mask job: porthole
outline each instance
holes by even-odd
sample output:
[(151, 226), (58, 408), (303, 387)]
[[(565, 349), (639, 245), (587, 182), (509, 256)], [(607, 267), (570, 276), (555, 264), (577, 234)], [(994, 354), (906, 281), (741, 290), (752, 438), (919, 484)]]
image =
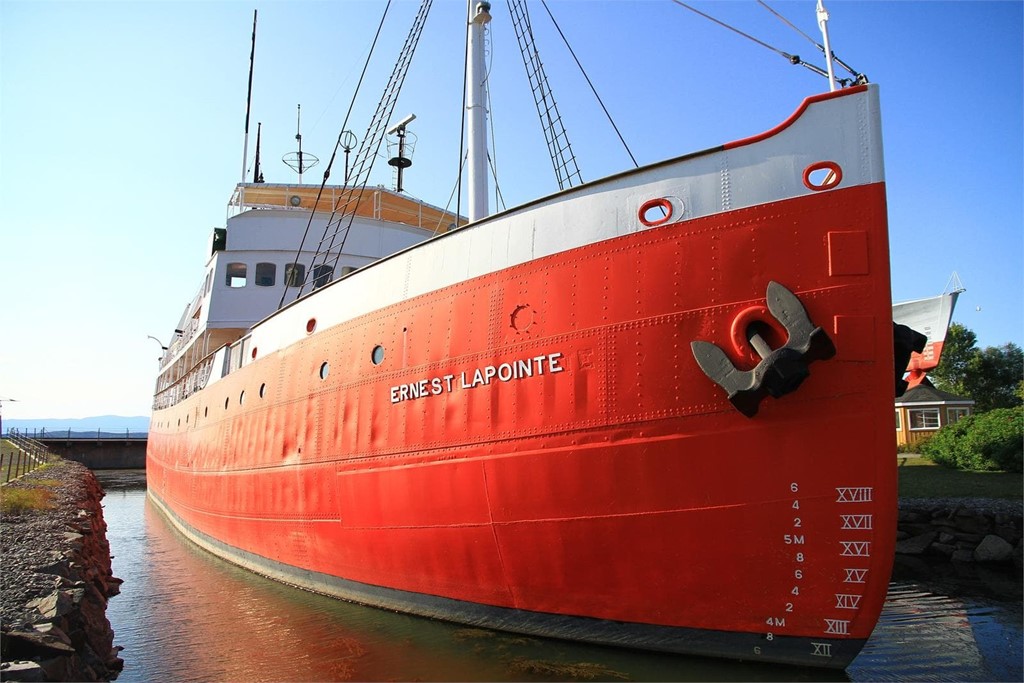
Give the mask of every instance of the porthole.
[(208, 406), (204, 408), (204, 417), (208, 417)]
[(190, 417), (187, 413), (186, 417), (186, 421), (185, 419), (186, 425), (189, 423), (189, 417)]
[(244, 404), (245, 394), (244, 390), (240, 393), (239, 400), (239, 405), (243, 405)]
[(371, 359), (374, 365), (379, 365), (383, 361), (384, 357), (384, 348), (380, 345), (378, 345), (373, 348), (371, 355)]
[(319, 375), (321, 380), (325, 380), (329, 373), (329, 363), (325, 361), (320, 367)]
[(224, 406), (225, 410), (227, 410), (229, 406), (229, 398), (225, 398)]
[(316, 328), (317, 322), (315, 318), (310, 318), (306, 324), (306, 330), (307, 334), (311, 334)]
[(180, 427), (181, 423), (180, 417), (177, 421), (177, 426)]
[(251, 358), (254, 359), (257, 357), (257, 347), (253, 347), (252, 351), (251, 352)]
[(266, 385), (267, 384), (263, 383), (260, 385), (259, 392), (259, 396), (260, 398), (264, 398), (265, 394)]

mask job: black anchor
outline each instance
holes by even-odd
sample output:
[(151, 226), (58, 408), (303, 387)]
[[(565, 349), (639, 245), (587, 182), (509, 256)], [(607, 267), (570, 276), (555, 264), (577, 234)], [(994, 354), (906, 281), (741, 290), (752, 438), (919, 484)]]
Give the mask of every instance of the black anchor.
[(797, 389), (809, 373), (807, 366), (811, 361), (831, 358), (836, 352), (834, 344), (822, 328), (813, 325), (797, 296), (777, 282), (772, 281), (768, 283), (766, 295), (768, 309), (787, 331), (788, 339), (782, 347), (773, 350), (758, 333), (748, 333), (749, 341), (762, 359), (752, 370), (738, 370), (722, 349), (712, 343), (700, 340), (691, 342), (691, 348), (697, 362), (706, 375), (726, 391), (729, 399), (738, 410), (749, 418), (756, 415), (760, 401), (767, 395), (778, 398)]

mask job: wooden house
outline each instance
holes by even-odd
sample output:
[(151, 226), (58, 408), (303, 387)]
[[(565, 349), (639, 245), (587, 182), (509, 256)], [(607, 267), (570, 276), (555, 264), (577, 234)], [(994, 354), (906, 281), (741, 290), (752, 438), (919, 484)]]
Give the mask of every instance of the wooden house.
[(917, 443), (930, 436), (947, 424), (951, 424), (972, 413), (974, 408), (975, 401), (936, 389), (926, 377), (921, 383), (905, 392), (895, 403), (896, 425), (896, 442), (898, 447), (902, 446), (912, 449)]

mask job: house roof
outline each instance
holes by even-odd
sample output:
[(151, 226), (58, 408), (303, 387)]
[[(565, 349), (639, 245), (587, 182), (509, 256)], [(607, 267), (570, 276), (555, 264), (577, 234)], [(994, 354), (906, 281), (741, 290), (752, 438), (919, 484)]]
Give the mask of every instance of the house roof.
[(943, 404), (952, 403), (968, 405), (972, 405), (976, 402), (969, 398), (959, 396), (935, 388), (927, 376), (921, 383), (905, 392), (902, 396), (896, 399), (895, 405), (918, 404)]

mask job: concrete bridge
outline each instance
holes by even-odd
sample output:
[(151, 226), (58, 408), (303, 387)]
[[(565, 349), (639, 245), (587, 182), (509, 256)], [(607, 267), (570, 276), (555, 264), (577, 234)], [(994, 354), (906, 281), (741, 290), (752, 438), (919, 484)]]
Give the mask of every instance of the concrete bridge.
[(145, 456), (148, 434), (143, 432), (130, 432), (76, 431), (68, 430), (57, 432), (44, 432), (32, 434), (31, 437), (45, 445), (50, 451), (67, 459), (79, 462), (92, 469), (145, 469)]

